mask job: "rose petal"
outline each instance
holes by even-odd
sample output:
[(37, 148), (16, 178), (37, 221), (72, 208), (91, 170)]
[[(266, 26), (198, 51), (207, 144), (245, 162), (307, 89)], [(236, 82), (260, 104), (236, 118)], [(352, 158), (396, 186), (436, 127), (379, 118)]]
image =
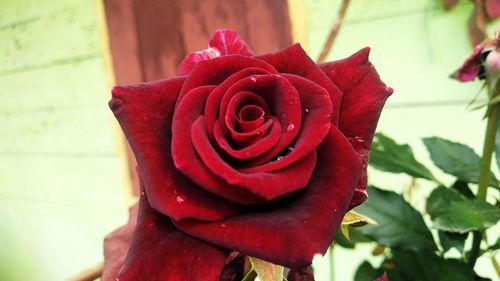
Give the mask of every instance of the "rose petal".
[[(278, 120), (274, 117), (270, 117), (268, 134), (263, 135), (263, 137), (257, 140), (251, 144), (246, 146), (241, 149), (237, 150), (232, 147), (227, 141), (222, 131), (221, 126), (219, 122), (217, 122), (214, 129), (215, 139), (219, 148), (220, 148), (229, 156), (237, 160), (245, 160), (257, 157), (270, 150), (279, 141), (282, 129), (280, 124)], [(267, 128), (263, 127), (256, 129), (262, 131), (267, 131)], [(232, 137), (234, 138), (242, 135), (235, 136)]]
[(336, 125), (338, 122), (340, 106), (340, 102), (342, 98), (342, 94), (332, 82), (311, 58), (306, 53), (298, 43), (288, 48), (274, 54), (270, 54), (257, 57), (263, 60), (274, 66), (279, 73), (287, 73), (297, 75), (313, 82), (324, 88), (330, 95), (330, 99), (333, 106), (331, 120), (332, 124)]
[(500, 2), (497, 0), (486, 0), (486, 11), (488, 15), (488, 17), (492, 20), (494, 20), (500, 17)]
[(366, 170), (369, 154), (370, 147), (380, 114), (386, 100), (393, 92), (392, 88), (387, 87), (381, 80), (375, 69), (368, 59), (369, 53), (369, 48), (365, 48), (345, 59), (320, 65), (321, 69), (327, 74), (343, 93), (340, 115), (339, 127), (342, 132), (349, 140), (356, 151), (363, 165), (362, 174), (352, 202), (352, 207), (360, 204), (366, 200), (367, 196), (365, 191), (367, 182)]
[(265, 172), (270, 172), (279, 170), (296, 161), (308, 154), (318, 146), (326, 136), (330, 129), (330, 118), (332, 111), (332, 106), (329, 95), (324, 88), (308, 80), (298, 76), (289, 74), (282, 75), (291, 83), (298, 92), (302, 109), (302, 124), (299, 129), (299, 133), (295, 139), (293, 145), (288, 146), (288, 153), (282, 157), (280, 161), (274, 161), (258, 166), (254, 163), (245, 164), (246, 169), (241, 169), (244, 173)]
[(226, 249), (220, 248), (196, 239), (187, 235), (180, 231), (170, 222), (169, 218), (162, 215), (150, 207), (145, 192), (141, 192), (141, 197), (139, 205), (139, 213), (136, 227), (124, 266), (116, 281), (133, 281), (140, 280), (157, 281), (170, 280), (174, 281), (197, 280), (219, 280), (226, 265), (226, 259), (231, 251)]
[(315, 254), (324, 254), (329, 246), (342, 219), (349, 206), (360, 172), (361, 164), (351, 145), (339, 130), (332, 126), (328, 135), (318, 149), (318, 157), (316, 169), (307, 188), (268, 207), (257, 208), (252, 212), (232, 216), (216, 222), (203, 222), (191, 219), (174, 222), (179, 228), (189, 234), (217, 245), (233, 249), (247, 255), (292, 268), (300, 268), (310, 265)]
[(473, 81), (478, 75), (480, 71), (482, 62), (481, 53), (484, 48), (482, 45), (477, 45), (474, 49), (473, 53), (466, 59), (461, 67), (455, 72), (450, 76), (453, 78), (461, 82), (466, 82)]
[(104, 240), (104, 257), (105, 259), (103, 268), (103, 272), (101, 277), (101, 281), (115, 281), (115, 279), (122, 267), (124, 262), (131, 242), (137, 219), (138, 208), (138, 204), (135, 204), (129, 208), (129, 219), (127, 223), (106, 236)]
[(115, 87), (112, 92), (114, 98), (109, 102), (110, 107), (118, 120), (133, 150), (143, 177), (146, 190), (150, 196), (150, 205), (158, 211), (174, 219), (180, 219), (190, 217), (206, 220), (216, 220), (239, 212), (239, 208), (233, 204), (201, 189), (174, 168), (170, 148), (171, 138), (171, 121), (177, 96), (184, 79), (177, 78), (158, 81), (125, 87)]
[(195, 121), (191, 130), (191, 135), (194, 147), (203, 163), (193, 163), (193, 165), (204, 165), (215, 175), (225, 180), (228, 184), (240, 187), (240, 190), (246, 190), (269, 201), (273, 200), (281, 196), (294, 192), (303, 188), (307, 185), (314, 169), (316, 162), (316, 152), (314, 151), (299, 160), (276, 173), (242, 173), (223, 160), (210, 143), (206, 127), (202, 116)]
[(178, 105), (173, 117), (172, 132), (172, 156), (175, 167), (197, 185), (193, 186), (197, 189), (201, 188), (218, 195), (238, 204), (249, 204), (262, 203), (264, 199), (256, 196), (239, 187), (230, 185), (222, 179), (216, 176), (202, 163), (195, 150), (192, 141), (191, 128), (196, 119), (202, 115), (207, 97), (212, 94), (212, 90), (215, 86), (204, 86), (191, 90)]
[(201, 51), (191, 53), (182, 61), (178, 67), (178, 74), (183, 75), (188, 74), (193, 68), (197, 62), (206, 60), (224, 55), (233, 55), (252, 56), (253, 52), (252, 51), (235, 31), (228, 29), (221, 29), (217, 31), (209, 42), (209, 48)]
[[(276, 117), (280, 122), (282, 129), (281, 137), (273, 148), (257, 159), (250, 165), (256, 165), (267, 162), (278, 157), (278, 154), (283, 150), (294, 140), (298, 133), (302, 122), (302, 113), (299, 96), (297, 91), (289, 81), (280, 75), (253, 75), (253, 76), (245, 78), (237, 82), (227, 90), (221, 101), (220, 106), (219, 120), (231, 118), (226, 113), (230, 103), (234, 96), (240, 92), (246, 91), (255, 93), (263, 98), (269, 106), (271, 111), (271, 115)], [(232, 134), (241, 134), (228, 128)]]
[[(177, 103), (179, 103), (186, 94), (191, 90), (197, 87), (209, 85), (219, 85), (231, 76), (240, 71), (259, 74), (268, 73), (276, 73), (276, 70), (272, 66), (265, 62), (252, 57), (248, 57), (237, 55), (228, 55), (223, 57), (219, 57), (197, 63), (182, 86)], [(226, 89), (234, 83), (234, 82), (226, 82), (225, 85)], [(244, 74), (245, 77), (251, 74)], [(242, 78), (237, 78), (236, 81), (240, 80)]]

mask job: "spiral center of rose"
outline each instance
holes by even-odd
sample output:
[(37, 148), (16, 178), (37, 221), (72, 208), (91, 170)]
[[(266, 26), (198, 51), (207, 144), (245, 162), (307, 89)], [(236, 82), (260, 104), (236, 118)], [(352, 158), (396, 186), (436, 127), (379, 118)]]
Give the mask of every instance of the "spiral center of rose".
[(238, 128), (237, 129), (241, 132), (248, 132), (254, 130), (259, 127), (263, 125), (265, 121), (265, 111), (260, 107), (256, 105), (244, 105), (240, 110), (236, 118)]

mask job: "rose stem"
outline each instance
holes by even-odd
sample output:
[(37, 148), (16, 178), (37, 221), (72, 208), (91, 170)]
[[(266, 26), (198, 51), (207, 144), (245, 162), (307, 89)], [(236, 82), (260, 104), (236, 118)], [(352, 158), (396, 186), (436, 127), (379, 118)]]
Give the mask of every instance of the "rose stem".
[(343, 1), (339, 10), (337, 18), (324, 45), (322, 50), (317, 60), (317, 63), (321, 63), (324, 62), (330, 51), (336, 38), (339, 31), (342, 25), (350, 0), (343, 0)]
[[(492, 154), (494, 150), (495, 139), (499, 114), (499, 104), (489, 104), (487, 110), (487, 126), (484, 141), (482, 158), (481, 159), (478, 184), (478, 190), (476, 198), (480, 200), (486, 201), (487, 191), (489, 185)], [(479, 255), (481, 241), (483, 234), (480, 230), (473, 232), (473, 241), (468, 262), (473, 268)], [(500, 94), (500, 83), (498, 80), (494, 87), (491, 89), (490, 100), (494, 98)]]

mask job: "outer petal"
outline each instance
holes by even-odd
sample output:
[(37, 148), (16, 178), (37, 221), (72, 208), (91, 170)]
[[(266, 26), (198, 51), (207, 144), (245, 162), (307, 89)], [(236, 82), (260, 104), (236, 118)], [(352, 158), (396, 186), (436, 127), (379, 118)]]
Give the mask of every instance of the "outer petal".
[(277, 53), (261, 56), (259, 58), (264, 61), (265, 61), (274, 66), (278, 72), (293, 74), (307, 79), (321, 86), (329, 93), (333, 108), (331, 119), (332, 124), (336, 125), (338, 121), (340, 104), (342, 94), (339, 90), (325, 74), (307, 54), (298, 43)]
[(299, 269), (291, 269), (287, 276), (288, 281), (314, 281), (314, 275), (312, 271), (310, 266), (307, 266), (307, 267)]
[(175, 169), (171, 155), (171, 122), (174, 108), (180, 88), (183, 82), (182, 77), (125, 87), (114, 87), (113, 92), (113, 99), (109, 102), (110, 107), (117, 118), (133, 150), (144, 181), (145, 187), (149, 195), (151, 207), (175, 220), (191, 217), (203, 220), (216, 220), (240, 212), (238, 207), (200, 188)]
[(215, 222), (202, 222), (190, 219), (174, 222), (178, 227), (185, 232), (217, 245), (237, 250), (243, 254), (255, 257), (292, 268), (301, 268), (311, 264), (314, 255), (325, 253), (349, 205), (355, 186), (358, 181), (361, 165), (352, 147), (339, 130), (332, 126), (330, 132), (318, 149), (318, 163), (312, 178), (307, 188), (267, 207), (257, 207), (251, 212), (234, 216)]
[(482, 61), (481, 57), (481, 53), (484, 48), (482, 45), (477, 45), (474, 49), (473, 53), (466, 59), (461, 67), (455, 72), (450, 76), (453, 78), (461, 82), (466, 82), (473, 81), (479, 75), (481, 67)]
[(191, 237), (178, 230), (170, 221), (168, 217), (162, 215), (151, 208), (145, 193), (141, 192), (138, 220), (129, 251), (122, 270), (116, 281), (135, 281), (139, 280), (156, 281), (168, 280), (173, 281), (199, 280), (216, 281), (220, 280), (223, 271), (226, 265), (226, 260), (231, 250), (219, 248)]
[(352, 207), (360, 204), (366, 200), (367, 196), (365, 191), (367, 180), (366, 170), (369, 154), (370, 147), (380, 114), (386, 100), (393, 92), (392, 88), (387, 87), (381, 80), (373, 65), (368, 61), (369, 51), (369, 47), (359, 51), (350, 57), (343, 60), (327, 63), (320, 65), (323, 70), (338, 87), (342, 91), (343, 95), (340, 113), (339, 127), (343, 134), (348, 138), (355, 150), (363, 165), (362, 174), (352, 202)]
[(224, 55), (230, 55), (234, 54), (246, 56), (252, 56), (253, 52), (237, 33), (235, 31), (228, 29), (221, 29), (217, 31), (209, 42), (209, 48), (201, 51), (191, 53), (182, 61), (178, 67), (178, 71), (179, 75), (188, 74), (193, 68), (196, 63), (200, 61), (206, 60)]

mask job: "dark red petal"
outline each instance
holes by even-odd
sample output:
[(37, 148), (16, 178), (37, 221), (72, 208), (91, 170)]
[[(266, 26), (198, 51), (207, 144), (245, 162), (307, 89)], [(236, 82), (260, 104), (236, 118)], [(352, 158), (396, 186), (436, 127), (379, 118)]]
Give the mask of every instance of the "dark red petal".
[(270, 172), (279, 170), (294, 162), (308, 154), (313, 150), (321, 143), (328, 133), (330, 129), (330, 118), (332, 111), (332, 106), (329, 95), (323, 88), (312, 82), (299, 76), (288, 74), (283, 75), (291, 83), (298, 92), (302, 109), (302, 124), (299, 132), (292, 145), (288, 146), (288, 153), (282, 157), (281, 161), (274, 161), (258, 166), (252, 166), (241, 171), (248, 173), (261, 172)]
[[(206, 127), (202, 117), (199, 117), (193, 125), (191, 132), (193, 146), (206, 167), (215, 175), (225, 180), (228, 184), (240, 187), (240, 192), (246, 190), (269, 201), (304, 188), (307, 184), (313, 172), (316, 162), (316, 152), (313, 151), (298, 161), (275, 173), (242, 173), (234, 168), (224, 161), (210, 143)], [(192, 165), (199, 165), (199, 163), (193, 163)]]
[(176, 168), (189, 178), (192, 182), (196, 183), (195, 189), (203, 188), (211, 193), (216, 194), (229, 200), (239, 204), (252, 204), (260, 202), (264, 200), (236, 186), (229, 185), (226, 181), (214, 175), (202, 162), (196, 153), (193, 145), (191, 133), (191, 128), (194, 122), (202, 115), (206, 100), (211, 93), (214, 86), (204, 86), (191, 90), (178, 105), (173, 116), (172, 133), (172, 156)]
[(290, 281), (314, 281), (314, 275), (312, 271), (310, 266), (307, 266), (307, 267), (299, 269), (291, 269), (287, 276), (287, 280)]
[[(257, 157), (265, 153), (271, 149), (277, 143), (280, 138), (281, 132), (281, 126), (278, 120), (274, 117), (270, 117), (269, 124), (270, 127), (268, 133), (261, 138), (250, 144), (241, 149), (236, 150), (229, 144), (222, 131), (221, 126), (219, 122), (216, 123), (214, 130), (214, 136), (217, 144), (219, 148), (220, 148), (231, 157), (238, 160), (245, 160)], [(241, 133), (240, 135), (233, 135), (233, 138), (241, 137)], [(264, 127), (259, 129), (264, 131), (268, 129)]]
[[(241, 75), (246, 76), (253, 74), (259, 74), (276, 73), (276, 70), (272, 66), (265, 62), (252, 57), (248, 57), (237, 55), (227, 55), (229, 56), (219, 57), (197, 63), (184, 83), (181, 90), (177, 103), (181, 101), (184, 96), (191, 90), (197, 87), (209, 85), (219, 85), (235, 73), (242, 71), (246, 73), (252, 73)], [(228, 81), (225, 87), (228, 88), (234, 81), (230, 83)], [(240, 80), (242, 77), (236, 79), (236, 81)]]
[(478, 75), (480, 71), (481, 63), (482, 65), (481, 53), (484, 48), (485, 47), (481, 45), (477, 45), (474, 49), (473, 53), (467, 58), (459, 69), (451, 75), (451, 77), (461, 82), (466, 82), (473, 81)]
[(145, 193), (141, 192), (138, 221), (123, 268), (116, 280), (121, 281), (135, 281), (139, 280), (156, 281), (170, 280), (175, 281), (196, 280), (219, 281), (226, 265), (226, 260), (231, 251), (217, 247), (187, 235), (180, 231), (171, 223), (169, 218), (162, 215), (150, 207)]
[(232, 216), (216, 222), (203, 222), (191, 219), (174, 222), (180, 229), (192, 235), (217, 245), (237, 250), (243, 254), (255, 257), (292, 268), (301, 268), (309, 265), (316, 254), (324, 254), (330, 244), (339, 225), (350, 204), (354, 190), (359, 178), (361, 164), (351, 145), (339, 130), (332, 126), (328, 135), (318, 149), (317, 153), (318, 157), (316, 169), (307, 188), (268, 207), (257, 209), (253, 212)]
[(252, 56), (253, 52), (252, 51), (235, 31), (227, 29), (221, 29), (217, 31), (209, 42), (209, 48), (201, 51), (191, 53), (182, 61), (178, 67), (178, 71), (179, 75), (188, 74), (192, 70), (196, 63), (202, 61), (217, 57), (224, 55), (233, 55)]
[(368, 59), (369, 53), (369, 48), (366, 48), (345, 59), (320, 65), (323, 71), (327, 74), (343, 93), (340, 115), (339, 127), (342, 132), (349, 140), (356, 151), (360, 159), (363, 166), (362, 173), (352, 204), (353, 207), (360, 204), (367, 199), (365, 191), (367, 181), (366, 170), (370, 147), (380, 114), (387, 98), (392, 94), (393, 90), (385, 85), (381, 80), (375, 69)]
[(277, 158), (279, 153), (288, 147), (298, 134), (302, 123), (302, 112), (299, 95), (297, 91), (289, 81), (281, 75), (255, 75), (242, 79), (230, 87), (222, 98), (220, 107), (219, 120), (231, 118), (226, 113), (230, 103), (234, 96), (242, 91), (246, 91), (256, 93), (264, 99), (269, 107), (272, 115), (278, 119), (282, 129), (281, 136), (277, 144), (263, 155), (247, 164), (251, 167), (262, 164)]
[(110, 107), (118, 120), (133, 150), (143, 177), (146, 189), (150, 197), (150, 205), (160, 212), (176, 220), (190, 217), (205, 220), (216, 220), (239, 212), (239, 208), (235, 205), (209, 193), (201, 189), (175, 169), (171, 154), (171, 124), (174, 107), (181, 86), (184, 78), (177, 78), (158, 81), (125, 87), (115, 87), (112, 92), (114, 98), (109, 102)]
[(115, 281), (116, 277), (123, 266), (131, 242), (137, 219), (138, 207), (138, 203), (129, 208), (129, 219), (127, 223), (106, 236), (104, 240), (104, 255), (105, 259), (101, 279), (101, 281)]
[(332, 124), (336, 125), (339, 117), (338, 113), (339, 113), (342, 94), (332, 82), (311, 58), (306, 53), (298, 43), (277, 53), (260, 56), (259, 58), (274, 66), (278, 72), (285, 73), (294, 74), (298, 76), (303, 77), (323, 87), (330, 95), (330, 99), (333, 106), (331, 119)]

